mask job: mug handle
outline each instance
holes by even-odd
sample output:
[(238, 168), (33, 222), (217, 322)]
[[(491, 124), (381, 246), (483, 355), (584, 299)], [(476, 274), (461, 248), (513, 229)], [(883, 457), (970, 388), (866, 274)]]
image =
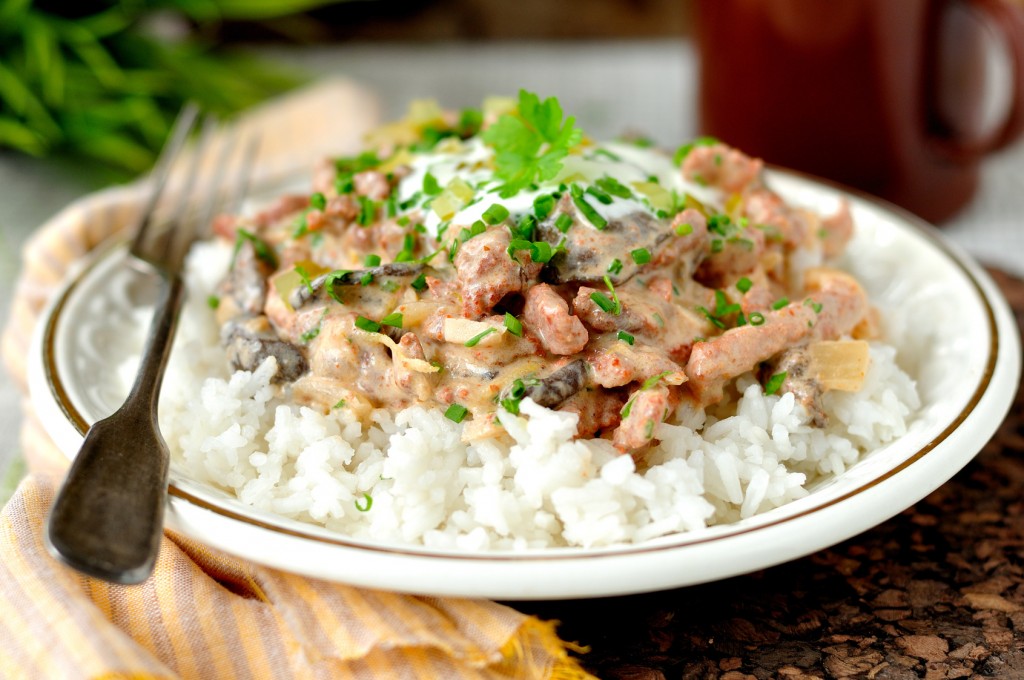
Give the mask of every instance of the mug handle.
[(1006, 0), (961, 0), (963, 4), (992, 18), (991, 24), (1002, 32), (1008, 49), (1012, 72), (1013, 94), (1009, 110), (1004, 121), (988, 135), (978, 140), (966, 140), (948, 139), (944, 140), (949, 151), (958, 156), (975, 157), (1004, 147), (1017, 138), (1024, 130), (1024, 9)]

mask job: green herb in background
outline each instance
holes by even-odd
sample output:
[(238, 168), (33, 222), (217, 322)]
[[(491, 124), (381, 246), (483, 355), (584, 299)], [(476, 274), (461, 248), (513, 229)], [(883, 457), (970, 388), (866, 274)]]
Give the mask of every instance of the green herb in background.
[(255, 58), (216, 47), (208, 38), (223, 21), (262, 21), (329, 4), (328, 0), (191, 0), (60, 3), (0, 0), (0, 149), (8, 148), (38, 156), (60, 154), (88, 159), (115, 180), (135, 175), (151, 166), (177, 112), (186, 101), (193, 100), (210, 111), (226, 116), (299, 84), (300, 78)]

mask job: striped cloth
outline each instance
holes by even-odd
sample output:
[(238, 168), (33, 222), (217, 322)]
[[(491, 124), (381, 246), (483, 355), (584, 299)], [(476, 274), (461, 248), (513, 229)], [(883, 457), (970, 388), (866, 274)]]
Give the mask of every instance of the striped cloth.
[[(237, 559), (170, 531), (165, 532), (154, 575), (138, 586), (117, 586), (78, 573), (52, 559), (43, 545), (42, 527), (66, 461), (27, 407), (21, 442), (30, 473), (0, 514), (0, 678), (130, 679), (175, 678), (587, 678), (549, 624), (489, 601), (417, 597), (350, 587), (281, 572)], [(9, 372), (24, 390), (29, 338), (43, 306), (72, 265), (98, 244), (134, 222), (144, 187), (132, 185), (104, 191), (73, 204), (44, 226), (26, 246), (22, 273), (1, 348)], [(237, 124), (267, 130), (255, 184), (266, 183), (307, 168), (318, 155), (352, 153), (377, 116), (373, 97), (348, 82), (332, 81), (258, 109)]]

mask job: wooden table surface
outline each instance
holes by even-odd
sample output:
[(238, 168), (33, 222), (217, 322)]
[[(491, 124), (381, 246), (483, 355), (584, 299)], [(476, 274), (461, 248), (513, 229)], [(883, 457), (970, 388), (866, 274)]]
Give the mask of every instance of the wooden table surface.
[[(777, 678), (870, 678), (880, 680), (960, 678), (1024, 678), (1024, 387), (995, 437), (965, 469), (921, 502), (882, 525), (834, 547), (793, 562), (716, 583), (644, 595), (568, 602), (512, 603), (516, 608), (560, 621), (559, 634), (590, 649), (579, 658), (597, 677), (648, 680), (667, 678), (739, 680)], [(1024, 332), (1024, 281), (999, 272), (992, 272), (1007, 296)]]

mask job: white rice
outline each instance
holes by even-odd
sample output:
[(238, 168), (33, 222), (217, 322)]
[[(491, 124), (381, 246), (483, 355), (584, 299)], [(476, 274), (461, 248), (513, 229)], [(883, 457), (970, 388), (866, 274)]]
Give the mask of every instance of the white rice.
[(213, 315), (204, 302), (226, 267), (227, 249), (208, 245), (197, 248), (190, 260), (190, 295), (162, 399), (161, 424), (176, 463), (191, 479), (221, 488), (250, 506), (356, 537), (378, 541), (477, 551), (630, 543), (747, 518), (805, 496), (810, 485), (843, 472), (865, 454), (904, 434), (920, 403), (913, 380), (896, 365), (896, 349), (881, 343), (871, 343), (871, 365), (863, 389), (856, 393), (830, 392), (823, 399), (830, 424), (824, 429), (814, 428), (791, 394), (767, 396), (751, 375), (738, 379), (739, 399), (701, 412), (685, 406), (654, 432), (661, 443), (646, 455), (642, 469), (604, 440), (573, 440), (577, 418), (522, 401), (520, 416), (499, 412), (507, 437), (468, 444), (461, 442), (462, 426), (445, 418), (442, 411), (413, 407), (394, 414), (378, 409), (366, 428), (344, 408), (326, 414), (290, 404), (271, 382), (276, 367), (272, 358), (254, 371), (228, 375)]

